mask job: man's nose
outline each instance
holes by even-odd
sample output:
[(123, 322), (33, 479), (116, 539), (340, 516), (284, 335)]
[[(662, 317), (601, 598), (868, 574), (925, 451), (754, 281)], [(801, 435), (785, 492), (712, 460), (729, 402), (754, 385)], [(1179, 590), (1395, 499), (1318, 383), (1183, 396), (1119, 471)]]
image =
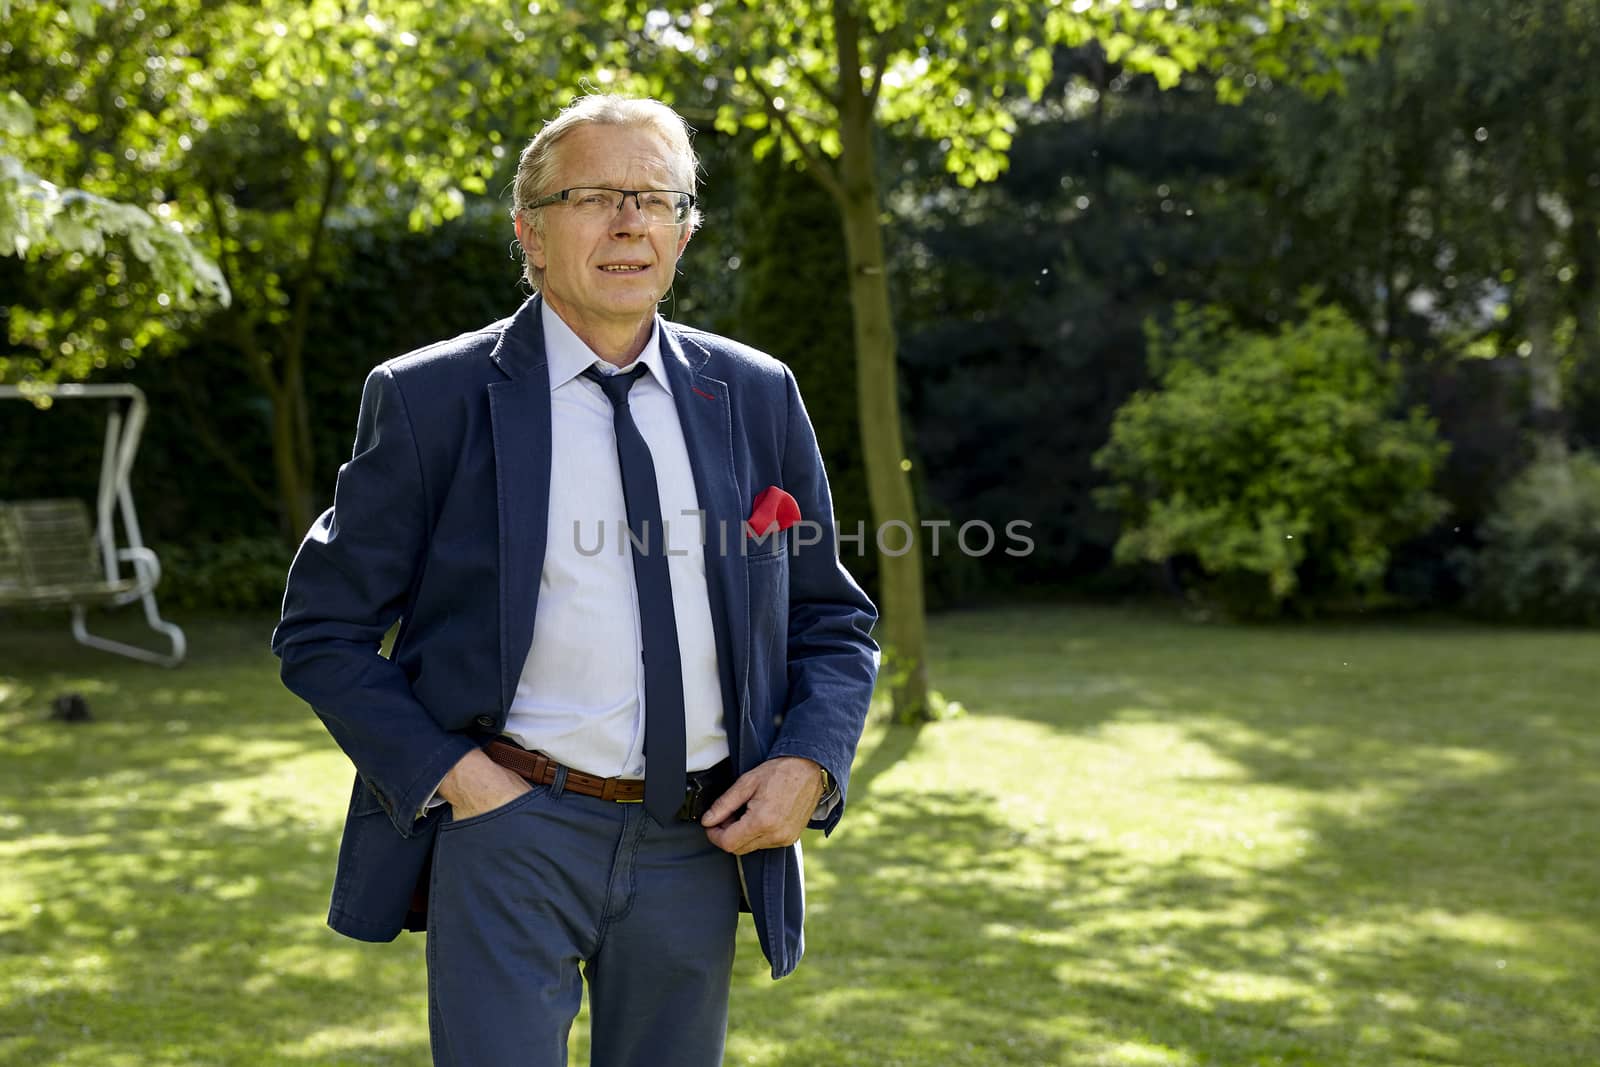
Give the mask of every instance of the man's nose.
[(623, 196), (613, 223), (613, 229), (615, 234), (643, 234), (649, 225), (643, 214), (639, 193), (630, 193)]

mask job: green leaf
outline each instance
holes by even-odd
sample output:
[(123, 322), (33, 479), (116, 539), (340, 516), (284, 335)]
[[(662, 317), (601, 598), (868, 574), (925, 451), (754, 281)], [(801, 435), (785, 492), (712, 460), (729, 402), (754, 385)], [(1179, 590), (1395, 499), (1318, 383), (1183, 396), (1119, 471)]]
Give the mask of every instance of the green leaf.
[(19, 92), (13, 89), (0, 96), (0, 133), (9, 136), (23, 137), (33, 134), (35, 130), (35, 121), (33, 110)]
[(1173, 88), (1180, 83), (1183, 72), (1182, 66), (1174, 59), (1164, 56), (1153, 56), (1148, 63), (1148, 69), (1155, 78), (1159, 87), (1164, 90)]

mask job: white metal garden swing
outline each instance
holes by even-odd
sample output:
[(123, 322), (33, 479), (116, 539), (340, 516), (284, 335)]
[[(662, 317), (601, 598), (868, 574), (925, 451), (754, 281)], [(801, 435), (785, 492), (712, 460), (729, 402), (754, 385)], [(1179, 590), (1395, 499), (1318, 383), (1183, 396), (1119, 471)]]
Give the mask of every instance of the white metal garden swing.
[[(184, 659), (187, 641), (181, 628), (161, 618), (154, 595), (162, 571), (156, 554), (144, 546), (130, 484), (131, 471), (149, 407), (141, 389), (129, 384), (65, 385), (45, 386), (0, 386), (0, 400), (111, 400), (106, 425), (94, 523), (83, 500), (70, 498), (0, 501), (0, 608), (67, 606), (71, 611), (73, 637), (86, 646), (170, 668)], [(89, 633), (86, 614), (90, 607), (124, 606), (140, 601), (147, 624), (166, 641), (167, 650), (156, 651)], [(120, 518), (125, 544), (118, 545), (117, 523)]]

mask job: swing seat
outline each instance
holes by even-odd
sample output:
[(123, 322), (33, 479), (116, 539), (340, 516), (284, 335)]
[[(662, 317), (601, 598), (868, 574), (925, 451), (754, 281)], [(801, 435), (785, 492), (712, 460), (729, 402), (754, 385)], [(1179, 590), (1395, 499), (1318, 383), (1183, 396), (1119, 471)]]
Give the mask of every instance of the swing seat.
[[(161, 571), (157, 555), (142, 546), (118, 548), (110, 561), (103, 558), (85, 503), (75, 498), (0, 502), (0, 608), (67, 606), (71, 611), (73, 636), (83, 645), (161, 666), (176, 666), (185, 657), (186, 643), (181, 629), (156, 617), (148, 620), (153, 629), (167, 638), (171, 651), (155, 651), (92, 634), (87, 627), (88, 607), (117, 607), (148, 599), (160, 580)], [(117, 563), (129, 564), (131, 574), (122, 575)]]
[[(129, 479), (148, 408), (143, 392), (130, 384), (33, 384), (26, 387), (0, 385), (0, 399), (26, 400), (38, 405), (42, 399), (101, 399), (115, 402), (107, 418), (99, 484), (97, 522), (84, 502), (73, 498), (0, 501), (0, 608), (67, 606), (71, 612), (73, 636), (81, 645), (171, 668), (184, 659), (187, 641), (180, 627), (161, 619), (153, 593), (162, 576), (158, 558), (143, 545)], [(86, 612), (91, 607), (117, 607), (140, 602), (147, 626), (167, 640), (168, 650), (156, 651), (89, 633)], [(116, 526), (119, 515), (126, 538), (126, 547), (117, 545)]]
[(130, 603), (155, 587), (160, 577), (159, 562), (149, 549), (119, 549), (117, 560), (131, 565), (132, 573), (125, 577), (115, 573), (108, 574), (100, 557), (86, 505), (78, 499), (48, 499), (0, 503), (0, 607), (73, 605), (98, 606), (120, 606)]

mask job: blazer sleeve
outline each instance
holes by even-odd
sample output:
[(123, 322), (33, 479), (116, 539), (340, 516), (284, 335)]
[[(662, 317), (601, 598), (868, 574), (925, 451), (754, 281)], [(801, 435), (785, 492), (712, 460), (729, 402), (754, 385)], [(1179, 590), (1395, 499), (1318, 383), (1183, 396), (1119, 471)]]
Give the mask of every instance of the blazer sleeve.
[(476, 745), (470, 738), (444, 730), (414, 695), (404, 671), (379, 651), (385, 634), (405, 613), (426, 557), (430, 508), (415, 436), (400, 388), (389, 368), (381, 365), (369, 375), (364, 388), (352, 458), (339, 470), (333, 506), (314, 523), (296, 555), (287, 579), (282, 618), (272, 638), (285, 685), (313, 707), (403, 836), (411, 836), (422, 807), (447, 772)]
[[(783, 486), (795, 498), (806, 526), (806, 536), (794, 539), (789, 565), (789, 615), (787, 635), (788, 702), (780, 732), (768, 756), (800, 756), (814, 760), (827, 770), (836, 782), (838, 802), (828, 810), (826, 803), (810, 826), (830, 833), (844, 812), (851, 766), (871, 702), (876, 677), (878, 648), (870, 634), (877, 617), (876, 608), (839, 561), (830, 491), (815, 436), (792, 373), (785, 366), (786, 430), (782, 468)], [(820, 528), (820, 537), (813, 543), (803, 544)]]

